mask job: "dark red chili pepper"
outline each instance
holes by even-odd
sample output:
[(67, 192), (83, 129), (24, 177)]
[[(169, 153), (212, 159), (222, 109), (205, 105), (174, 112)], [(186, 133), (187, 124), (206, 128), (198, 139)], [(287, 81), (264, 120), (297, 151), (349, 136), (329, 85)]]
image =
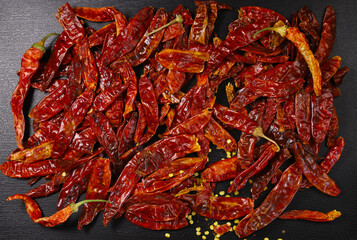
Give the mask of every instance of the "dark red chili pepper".
[(105, 210), (103, 216), (103, 222), (105, 226), (116, 214), (121, 209), (124, 202), (133, 192), (137, 183), (142, 175), (148, 174), (156, 170), (162, 166), (179, 157), (189, 153), (199, 151), (200, 149), (196, 138), (192, 135), (177, 135), (179, 136), (170, 137), (162, 139), (156, 142), (135, 155), (127, 164), (115, 184), (111, 189), (111, 193), (109, 197), (109, 201), (105, 206)]
[(318, 45), (318, 44), (320, 40), (320, 30), (318, 22), (314, 13), (307, 6), (303, 6), (305, 7), (300, 8), (297, 14), (297, 16), (300, 20), (299, 27), (305, 34), (309, 43), (311, 49), (314, 51)]
[(10, 102), (14, 119), (14, 125), (16, 136), (17, 145), (21, 149), (23, 149), (23, 140), (25, 128), (25, 121), (23, 113), (23, 104), (29, 90), (31, 82), (31, 77), (35, 74), (38, 69), (40, 65), (39, 61), (45, 53), (44, 42), (51, 36), (56, 34), (52, 33), (46, 36), (39, 42), (32, 45), (32, 47), (27, 50), (23, 56), (21, 62), (21, 68), (19, 77), (19, 81), (11, 97), (11, 102)]
[(347, 73), (349, 70), (350, 69), (346, 66), (341, 68), (340, 68), (333, 77), (333, 81), (336, 86), (339, 86), (342, 82), (344, 77)]
[(243, 171), (240, 166), (237, 160), (237, 157), (233, 157), (231, 158), (223, 159), (215, 162), (207, 166), (205, 170), (201, 173), (201, 177), (207, 181), (209, 182), (213, 182), (224, 181), (226, 180), (235, 178), (237, 175)]
[(38, 223), (46, 227), (53, 227), (62, 223), (66, 221), (71, 215), (73, 213), (77, 212), (79, 207), (80, 206), (86, 203), (91, 202), (103, 202), (106, 200), (100, 200), (96, 199), (86, 200), (76, 203), (77, 204), (73, 203), (52, 215), (53, 216), (47, 217), (41, 217), (42, 215), (41, 211), (38, 205), (34, 200), (29, 197), (26, 196), (26, 195), (16, 194), (15, 195), (8, 197), (7, 200), (8, 201), (19, 199), (23, 200), (28, 213), (33, 222)]
[(123, 97), (121, 96), (119, 96), (107, 109), (105, 112), (105, 116), (107, 117), (111, 124), (114, 128), (119, 126), (122, 121), (124, 109), (124, 104)]
[(232, 192), (240, 190), (245, 185), (249, 178), (250, 178), (258, 173), (264, 169), (267, 165), (270, 160), (274, 157), (277, 150), (275, 145), (270, 145), (255, 162), (242, 172), (238, 174), (234, 180), (233, 181), (230, 187), (228, 188), (228, 192)]
[(299, 143), (293, 143), (293, 149), (294, 156), (298, 166), (302, 171), (304, 175), (309, 181), (311, 183), (318, 189), (322, 192), (332, 196), (336, 196), (340, 193), (340, 189), (339, 189), (334, 181), (327, 175), (315, 161), (312, 156), (304, 152), (302, 145)]
[(110, 24), (106, 25), (92, 34), (92, 35), (88, 37), (88, 40), (90, 47), (101, 45), (105, 42), (105, 39), (107, 35), (110, 35), (116, 32), (116, 23), (114, 22), (112, 23), (108, 23)]
[(281, 219), (295, 219), (312, 221), (317, 222), (325, 222), (332, 221), (341, 216), (341, 212), (335, 210), (325, 213), (327, 214), (318, 211), (304, 210), (292, 210), (285, 212), (278, 217)]
[(118, 86), (113, 86), (103, 91), (96, 96), (93, 102), (93, 109), (97, 110), (97, 111), (101, 112), (107, 109), (119, 96), (120, 95), (127, 89), (128, 85), (116, 85)]
[(126, 218), (133, 223), (142, 227), (147, 228), (152, 230), (171, 229), (179, 229), (184, 227), (188, 225), (186, 218), (186, 216), (191, 210), (182, 202), (180, 200), (169, 194), (162, 193), (156, 194), (158, 193), (151, 194), (145, 193), (147, 194), (141, 194), (135, 195), (128, 200), (128, 205), (126, 213)]
[(133, 50), (145, 32), (148, 27), (153, 16), (154, 9), (151, 7), (146, 7), (141, 10), (130, 20), (128, 24), (119, 34), (115, 39), (113, 43), (108, 47), (106, 51), (102, 53), (101, 62), (102, 65), (108, 65), (132, 50)]
[(94, 94), (90, 89), (87, 89), (77, 98), (70, 108), (65, 114), (61, 122), (60, 128), (58, 133), (55, 139), (52, 155), (53, 158), (60, 157), (64, 153), (71, 141), (75, 133), (77, 127), (83, 120), (93, 102)]
[(135, 133), (137, 128), (138, 118), (138, 114), (137, 112), (133, 112), (130, 117), (125, 126), (121, 127), (118, 128), (117, 133), (118, 140), (119, 144), (118, 150), (119, 152), (119, 156), (121, 156), (135, 146)]
[(338, 118), (336, 111), (336, 110), (333, 106), (333, 111), (329, 126), (327, 130), (327, 146), (330, 147), (333, 145), (337, 137), (339, 129), (339, 125)]
[[(86, 195), (86, 199), (106, 199), (111, 180), (111, 174), (110, 163), (109, 159), (100, 158), (96, 160), (96, 163), (92, 171), (89, 181)], [(99, 202), (95, 203), (85, 203), (82, 210), (80, 217), (78, 221), (78, 228), (80, 231), (83, 225), (88, 225), (100, 211), (105, 204)]]
[(67, 33), (68, 37), (74, 42), (81, 38), (83, 38), (86, 36), (85, 31), (81, 23), (75, 14), (73, 10), (70, 5), (67, 2), (66, 4), (60, 7), (55, 15), (55, 16), (57, 20), (61, 25)]
[(277, 156), (276, 156), (271, 160), (269, 164), (264, 170), (257, 174), (254, 180), (252, 188), (252, 197), (254, 200), (258, 199), (260, 193), (264, 191), (265, 187), (267, 186), (269, 182), (274, 176), (282, 165), (287, 159), (291, 158), (290, 152), (285, 148), (277, 154), (279, 155)]
[(314, 53), (315, 57), (320, 64), (322, 64), (326, 61), (330, 54), (332, 50), (334, 44), (336, 33), (336, 18), (334, 9), (330, 6), (328, 6), (325, 13), (323, 21), (323, 27), (320, 40), (316, 50)]
[(311, 95), (304, 90), (305, 89), (300, 89), (295, 95), (295, 107), (296, 127), (300, 137), (304, 143), (308, 143), (310, 139), (311, 135)]
[(237, 226), (235, 232), (240, 238), (245, 237), (262, 228), (266, 226), (280, 215), (288, 205), (294, 196), (298, 189), (302, 179), (302, 175), (300, 170), (294, 164), (285, 170), (279, 181), (265, 199), (261, 205), (241, 220)]
[(313, 139), (314, 137), (315, 142), (319, 143), (323, 141), (326, 136), (327, 132), (333, 112), (333, 97), (331, 93), (329, 92), (323, 91), (321, 95), (318, 98), (314, 93), (311, 97), (311, 132)]

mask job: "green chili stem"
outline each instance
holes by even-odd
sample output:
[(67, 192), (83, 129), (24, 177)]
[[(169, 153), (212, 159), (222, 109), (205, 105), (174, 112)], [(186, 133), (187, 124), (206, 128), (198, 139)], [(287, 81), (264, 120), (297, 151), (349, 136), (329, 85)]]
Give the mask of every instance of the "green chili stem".
[(77, 212), (80, 206), (86, 203), (93, 202), (108, 202), (107, 200), (99, 199), (86, 199), (88, 200), (84, 200), (77, 203), (72, 203), (70, 204), (70, 208), (71, 208), (73, 213)]
[(47, 39), (52, 36), (55, 35), (59, 36), (59, 34), (57, 33), (50, 33), (48, 34), (39, 42), (33, 44), (32, 47), (37, 48), (44, 52), (47, 50), (44, 48), (44, 44)]
[(287, 25), (284, 25), (280, 27), (268, 27), (260, 30), (256, 32), (253, 36), (255, 39), (257, 35), (262, 32), (265, 31), (269, 30), (274, 31), (280, 34), (282, 38), (283, 37), (287, 36), (286, 35), (286, 31), (288, 27)]
[(164, 25), (158, 28), (147, 34), (145, 35), (148, 36), (149, 36), (169, 26), (175, 23), (182, 23), (183, 21), (183, 19), (181, 15), (177, 15), (175, 19)]

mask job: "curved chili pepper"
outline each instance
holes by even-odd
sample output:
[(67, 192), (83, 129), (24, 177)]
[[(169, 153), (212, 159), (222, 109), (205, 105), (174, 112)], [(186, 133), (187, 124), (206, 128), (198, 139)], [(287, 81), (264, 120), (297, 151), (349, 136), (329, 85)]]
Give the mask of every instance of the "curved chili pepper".
[(284, 212), (283, 214), (278, 217), (281, 219), (296, 219), (312, 221), (317, 222), (325, 222), (332, 221), (341, 216), (341, 212), (335, 210), (325, 213), (327, 214), (318, 211), (304, 210), (292, 210), (290, 211)]
[(291, 165), (290, 167), (285, 170), (279, 181), (265, 199), (261, 205), (249, 214), (242, 219), (237, 226), (235, 232), (240, 238), (245, 237), (262, 228), (266, 226), (280, 215), (288, 205), (294, 196), (298, 189), (302, 179), (302, 175), (300, 170), (295, 165)]
[(25, 127), (25, 121), (22, 108), (23, 108), (23, 104), (29, 90), (31, 82), (31, 77), (35, 74), (38, 69), (40, 65), (39, 61), (42, 57), (46, 51), (44, 44), (47, 39), (56, 33), (51, 33), (46, 36), (39, 42), (32, 45), (32, 47), (28, 49), (22, 57), (20, 74), (19, 77), (19, 81), (11, 97), (11, 102), (10, 102), (14, 119), (14, 125), (16, 136), (17, 145), (20, 149), (24, 148), (22, 143), (24, 135)]
[(16, 194), (15, 195), (8, 197), (7, 200), (8, 201), (19, 199), (23, 200), (28, 213), (33, 222), (38, 223), (46, 227), (53, 227), (62, 223), (66, 221), (71, 215), (73, 213), (77, 212), (79, 207), (84, 204), (86, 203), (93, 202), (106, 202), (106, 200), (94, 199), (85, 200), (77, 203), (73, 203), (52, 215), (53, 216), (47, 217), (41, 217), (42, 215), (41, 210), (40, 210), (38, 205), (34, 200), (29, 197), (26, 196), (26, 195)]

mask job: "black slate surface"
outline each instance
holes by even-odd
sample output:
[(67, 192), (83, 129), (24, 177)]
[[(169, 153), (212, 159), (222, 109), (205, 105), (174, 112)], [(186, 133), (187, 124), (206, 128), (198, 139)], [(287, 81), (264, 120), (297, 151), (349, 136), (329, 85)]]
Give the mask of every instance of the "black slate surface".
[[(330, 5), (335, 8), (337, 17), (337, 37), (331, 56), (338, 55), (342, 57), (342, 66), (348, 65), (350, 70), (341, 87), (342, 96), (335, 99), (335, 106), (339, 117), (340, 127), (339, 135), (345, 137), (346, 145), (340, 160), (329, 174), (336, 181), (342, 191), (338, 197), (329, 197), (314, 189), (298, 192), (288, 209), (311, 209), (325, 212), (335, 209), (342, 211), (342, 217), (330, 223), (316, 223), (300, 221), (277, 220), (246, 239), (262, 240), (266, 237), (273, 239), (295, 240), (300, 239), (357, 239), (357, 187), (356, 182), (357, 162), (356, 133), (357, 107), (355, 98), (356, 94), (357, 77), (356, 69), (357, 27), (356, 20), (357, 0), (344, 0), (336, 1), (332, 0), (316, 1), (303, 0), (299, 1), (275, 0), (266, 1), (252, 0), (242, 1), (226, 0), (225, 2), (233, 7), (234, 11), (220, 11), (215, 30), (222, 39), (226, 36), (228, 23), (236, 19), (238, 7), (250, 5), (255, 5), (272, 9), (289, 18), (293, 12), (306, 5), (313, 10), (321, 23), (326, 6)], [(10, 109), (10, 98), (18, 80), (16, 73), (19, 69), (21, 58), (24, 52), (34, 43), (50, 32), (59, 32), (63, 30), (54, 17), (57, 8), (64, 4), (64, 0), (22, 0), (10, 1), (2, 0), (0, 8), (0, 119), (0, 162), (5, 161), (7, 156), (16, 148), (15, 135), (13, 129), (13, 121)], [(132, 224), (123, 218), (118, 220), (111, 221), (106, 228), (102, 225), (101, 213), (92, 224), (81, 231), (76, 230), (78, 214), (73, 216), (64, 224), (51, 229), (33, 223), (28, 216), (22, 202), (18, 201), (5, 202), (7, 197), (16, 193), (26, 193), (30, 188), (26, 180), (12, 179), (0, 174), (0, 239), (144, 239), (165, 239), (165, 232), (171, 233), (170, 239), (203, 239), (196, 235), (196, 227), (200, 226), (202, 233), (207, 230), (212, 222), (198, 217), (193, 217), (195, 224), (176, 231), (153, 231), (141, 228)], [(170, 11), (180, 3), (195, 13), (194, 1), (162, 0), (153, 1), (133, 0), (99, 0), (95, 1), (72, 0), (68, 2), (73, 6), (87, 6), (91, 7), (114, 6), (129, 18), (134, 16), (137, 11), (146, 6), (151, 5), (156, 8), (163, 7)], [(57, 194), (37, 200), (44, 214), (48, 216), (55, 212)], [(30, 93), (27, 99), (25, 114), (42, 98), (42, 94), (37, 91)], [(226, 233), (221, 239), (238, 239), (234, 233)], [(224, 153), (220, 152), (209, 157), (212, 159), (224, 157)], [(213, 239), (212, 231), (206, 239)]]

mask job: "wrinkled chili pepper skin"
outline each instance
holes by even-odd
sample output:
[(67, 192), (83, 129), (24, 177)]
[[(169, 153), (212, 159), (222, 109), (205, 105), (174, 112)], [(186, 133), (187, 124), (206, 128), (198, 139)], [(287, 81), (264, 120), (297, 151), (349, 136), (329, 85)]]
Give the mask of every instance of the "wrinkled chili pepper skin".
[(254, 130), (258, 127), (258, 124), (254, 121), (250, 119), (245, 115), (241, 113), (219, 104), (215, 104), (213, 110), (213, 114), (215, 117), (226, 125), (237, 129), (241, 131), (249, 134), (253, 134)]
[(49, 182), (41, 184), (41, 185), (33, 189), (26, 193), (27, 196), (33, 198), (35, 198), (47, 196), (56, 192), (59, 191), (60, 187), (64, 182), (67, 179), (68, 175), (66, 174), (62, 174), (62, 172), (58, 172), (60, 173), (55, 174)]
[(311, 50), (315, 50), (319, 42), (320, 38), (320, 30), (318, 22), (315, 15), (314, 14), (307, 6), (303, 6), (305, 7), (300, 8), (297, 14), (298, 17), (300, 21), (299, 26), (299, 27), (305, 34), (309, 43)]
[(236, 157), (232, 157), (232, 158), (223, 159), (216, 162), (212, 163), (206, 167), (206, 169), (201, 173), (201, 177), (204, 179), (209, 182), (217, 182), (235, 178), (237, 175), (243, 171), (238, 162)]
[(323, 21), (323, 27), (321, 35), (321, 38), (316, 50), (314, 53), (315, 57), (320, 64), (322, 64), (326, 61), (330, 54), (332, 50), (335, 41), (336, 31), (336, 18), (334, 9), (330, 6), (328, 6), (325, 13)]
[(260, 95), (260, 96), (271, 97), (284, 97), (294, 93), (299, 90), (302, 86), (304, 84), (305, 80), (301, 78), (298, 78), (288, 82), (281, 82), (281, 83), (270, 81), (263, 80), (255, 77), (246, 77), (245, 86), (246, 86), (252, 91)]
[(23, 200), (24, 204), (25, 204), (26, 210), (31, 219), (31, 220), (35, 222), (35, 219), (41, 218), (42, 214), (42, 213), (37, 203), (31, 198), (25, 195), (20, 194), (16, 194), (7, 198), (7, 201), (16, 200), (14, 199), (19, 199)]
[(315, 142), (319, 143), (323, 141), (326, 136), (328, 128), (330, 124), (331, 118), (333, 114), (333, 97), (331, 93), (323, 91), (323, 93), (318, 97), (314, 94), (312, 94), (311, 99), (311, 132), (313, 139), (314, 137)]
[(107, 35), (114, 34), (116, 30), (116, 23), (114, 22), (112, 23), (110, 23), (107, 25), (98, 30), (90, 36), (89, 35), (88, 40), (90, 47), (101, 45), (105, 42), (105, 39)]
[(36, 47), (32, 47), (26, 51), (22, 58), (21, 63), (21, 68), (19, 77), (19, 81), (11, 97), (11, 101), (10, 103), (14, 120), (14, 125), (16, 136), (16, 141), (19, 148), (23, 150), (23, 143), (22, 143), (24, 135), (25, 127), (25, 119), (23, 113), (23, 104), (29, 90), (31, 82), (31, 78), (36, 72), (40, 65), (39, 61), (42, 57), (44, 55), (44, 51)]
[(326, 214), (318, 211), (304, 210), (292, 210), (290, 211), (284, 212), (283, 214), (278, 217), (281, 219), (295, 219), (311, 221), (316, 222), (327, 222), (332, 221), (341, 216), (341, 212), (334, 210), (327, 213)]
[(211, 118), (207, 125), (205, 126), (204, 131), (205, 137), (208, 139), (219, 148), (229, 152), (233, 151), (237, 148), (237, 144), (236, 140), (232, 137), (230, 133), (223, 128), (219, 123), (212, 118)]
[(271, 191), (260, 206), (254, 210), (240, 221), (235, 231), (240, 238), (245, 237), (262, 228), (266, 226), (280, 215), (288, 205), (294, 196), (297, 191), (302, 180), (302, 175), (300, 170), (294, 164), (285, 170), (279, 181)]
[[(91, 174), (89, 181), (86, 195), (86, 199), (106, 199), (108, 192), (110, 184), (111, 178), (111, 174), (110, 163), (109, 159), (100, 158), (96, 160), (96, 164)], [(84, 204), (82, 210), (78, 223), (78, 228), (80, 231), (83, 225), (88, 225), (100, 211), (105, 203), (96, 202), (98, 203), (88, 203)]]
[(120, 95), (126, 90), (128, 85), (120, 85), (118, 86), (114, 86), (110, 88), (103, 91), (96, 96), (93, 102), (93, 109), (97, 110), (97, 111), (101, 112), (107, 109), (119, 96)]
[(135, 134), (135, 132), (137, 128), (138, 118), (138, 114), (137, 112), (133, 112), (130, 117), (125, 126), (121, 127), (118, 128), (117, 135), (119, 143), (118, 152), (119, 150), (119, 156), (121, 156), (126, 152), (133, 148), (135, 144), (134, 140)]
[(165, 30), (160, 31), (149, 36), (145, 35), (166, 24), (167, 23), (168, 15), (164, 9), (160, 7), (157, 11), (144, 35), (141, 39), (136, 46), (133, 51), (124, 56), (122, 60), (120, 59), (117, 61), (127, 60), (132, 66), (136, 66), (144, 62), (158, 46), (163, 36), (164, 36)]
[(186, 215), (190, 212), (189, 208), (182, 201), (169, 194), (161, 193), (159, 194), (140, 194), (134, 196), (128, 200), (128, 205), (126, 214), (126, 218), (130, 221), (139, 226), (153, 230), (170, 229), (179, 229), (189, 225), (186, 219)]
[(237, 175), (228, 189), (228, 193), (240, 190), (245, 185), (249, 178), (253, 176), (264, 169), (267, 165), (270, 160), (275, 156), (276, 152), (276, 146), (274, 145), (270, 145), (255, 162), (242, 172)]
[(55, 75), (66, 55), (70, 47), (73, 46), (74, 42), (68, 35), (67, 31), (63, 31), (59, 37), (57, 39), (52, 49), (51, 55), (48, 61), (47, 61), (43, 75), (42, 85), (41, 90), (43, 91), (47, 89), (55, 76)]
[(25, 149), (17, 152), (10, 155), (7, 160), (13, 160), (22, 162), (26, 163), (30, 163), (46, 159), (51, 157), (52, 150), (53, 148), (53, 141), (49, 141), (36, 146), (30, 149)]
[(105, 22), (114, 20), (114, 14), (115, 14), (119, 12), (113, 7), (92, 8), (90, 8), (92, 7), (74, 7), (73, 10), (78, 17), (91, 21), (96, 22)]
[(103, 54), (101, 58), (101, 65), (107, 65), (111, 63), (124, 55), (134, 49), (137, 44), (145, 32), (148, 27), (153, 16), (154, 9), (151, 7), (146, 7), (141, 10), (130, 20), (128, 24), (119, 34), (114, 41), (107, 49)]
[(335, 164), (339, 159), (341, 155), (344, 148), (345, 142), (343, 138), (341, 137), (339, 137), (332, 146), (331, 146), (329, 151), (325, 158), (321, 163), (320, 166), (323, 171), (327, 173), (328, 173)]
[(89, 108), (92, 104), (94, 96), (94, 92), (89, 89), (87, 89), (77, 98), (65, 115), (61, 122), (60, 128), (58, 133), (54, 141), (54, 145), (52, 155), (53, 158), (60, 157), (64, 153), (71, 141), (75, 133), (77, 126), (81, 123), (85, 116)]
[(155, 59), (163, 66), (168, 69), (182, 72), (191, 73), (201, 73), (204, 69), (204, 63), (209, 59), (209, 53), (188, 50), (168, 49), (164, 49), (155, 55)]
[(154, 136), (159, 125), (159, 110), (157, 100), (155, 94), (154, 88), (151, 82), (147, 77), (144, 76), (140, 78), (138, 86), (139, 88), (139, 93), (141, 101), (142, 106), (144, 111), (146, 124), (147, 124), (147, 130), (145, 134), (142, 138), (140, 142), (140, 145), (148, 141), (153, 136)]
[(81, 23), (73, 11), (71, 7), (67, 2), (66, 4), (60, 7), (55, 15), (58, 21), (67, 33), (69, 38), (73, 41), (77, 41), (79, 38), (83, 38), (85, 36), (85, 32), (83, 27)]
[(339, 127), (339, 123), (338, 118), (335, 107), (333, 107), (332, 117), (331, 115), (331, 117), (329, 126), (327, 130), (327, 141), (326, 143), (329, 148), (333, 145), (338, 135)]
[(350, 69), (346, 66), (341, 68), (340, 68), (333, 77), (333, 81), (336, 86), (339, 86), (342, 82), (344, 77), (347, 73), (349, 70)]
[(295, 106), (296, 126), (297, 130), (299, 134), (299, 135), (304, 143), (308, 143), (311, 137), (311, 95), (304, 90), (305, 89), (300, 89), (295, 95)]
[(318, 189), (322, 192), (332, 196), (336, 196), (340, 193), (340, 189), (339, 189), (334, 181), (327, 175), (315, 161), (311, 156), (305, 153), (300, 143), (293, 143), (293, 150), (294, 156), (297, 164), (302, 171), (304, 175), (309, 181), (311, 183)]
[(186, 154), (192, 152), (199, 151), (200, 149), (196, 139), (193, 135), (179, 135), (177, 136), (165, 138), (156, 142), (135, 155), (127, 164), (113, 187), (112, 186), (110, 195), (108, 199), (110, 201), (104, 206), (103, 222), (105, 226), (115, 215), (121, 208), (124, 202), (133, 192), (137, 183), (142, 175), (145, 175), (150, 173), (169, 162)]

